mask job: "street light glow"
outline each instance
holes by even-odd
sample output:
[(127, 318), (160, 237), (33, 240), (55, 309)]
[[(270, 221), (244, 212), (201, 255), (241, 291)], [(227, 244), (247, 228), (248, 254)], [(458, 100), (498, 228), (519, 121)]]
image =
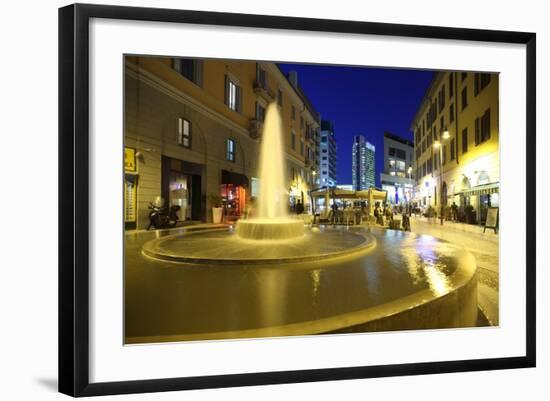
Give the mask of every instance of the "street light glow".
[(437, 149), (441, 146), (441, 143), (440, 142), (436, 140), (435, 142), (434, 140), (433, 147)]
[(445, 130), (442, 135), (442, 138), (446, 140), (447, 139), (449, 139), (450, 135), (448, 130)]

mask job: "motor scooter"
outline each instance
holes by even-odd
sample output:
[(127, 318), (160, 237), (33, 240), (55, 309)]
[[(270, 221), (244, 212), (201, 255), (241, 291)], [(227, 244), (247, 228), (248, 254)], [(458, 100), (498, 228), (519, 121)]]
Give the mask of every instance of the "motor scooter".
[(167, 228), (172, 228), (176, 226), (179, 219), (177, 212), (182, 208), (178, 205), (173, 205), (168, 209), (165, 207), (156, 205), (150, 202), (148, 208), (150, 209), (149, 216), (150, 221), (147, 230), (150, 230), (152, 226), (156, 229)]

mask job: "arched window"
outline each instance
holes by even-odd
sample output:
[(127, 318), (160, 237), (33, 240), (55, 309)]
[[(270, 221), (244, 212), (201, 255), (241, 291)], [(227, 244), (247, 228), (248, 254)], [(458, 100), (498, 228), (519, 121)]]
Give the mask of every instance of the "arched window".
[(486, 184), (490, 182), (490, 178), (487, 172), (485, 171), (481, 171), (478, 176), (478, 180), (477, 185), (479, 185)]

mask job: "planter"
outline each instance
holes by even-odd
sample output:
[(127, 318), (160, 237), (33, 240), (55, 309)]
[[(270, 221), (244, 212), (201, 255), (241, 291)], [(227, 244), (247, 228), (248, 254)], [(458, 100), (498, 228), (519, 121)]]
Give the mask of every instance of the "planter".
[(212, 210), (212, 217), (213, 217), (212, 221), (214, 224), (218, 224), (222, 222), (222, 220), (223, 208), (219, 207), (213, 207)]

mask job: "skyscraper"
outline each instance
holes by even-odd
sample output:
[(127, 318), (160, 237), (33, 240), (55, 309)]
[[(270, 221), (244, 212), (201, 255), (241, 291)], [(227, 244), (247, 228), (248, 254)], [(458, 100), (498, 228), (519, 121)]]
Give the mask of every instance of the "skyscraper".
[(375, 186), (375, 146), (366, 141), (363, 135), (358, 135), (354, 137), (352, 149), (352, 185), (355, 190), (364, 190)]
[(336, 168), (337, 148), (333, 125), (332, 121), (322, 120), (321, 125), (320, 150), (319, 168), (320, 172), (320, 181), (318, 185), (332, 187), (336, 186)]

